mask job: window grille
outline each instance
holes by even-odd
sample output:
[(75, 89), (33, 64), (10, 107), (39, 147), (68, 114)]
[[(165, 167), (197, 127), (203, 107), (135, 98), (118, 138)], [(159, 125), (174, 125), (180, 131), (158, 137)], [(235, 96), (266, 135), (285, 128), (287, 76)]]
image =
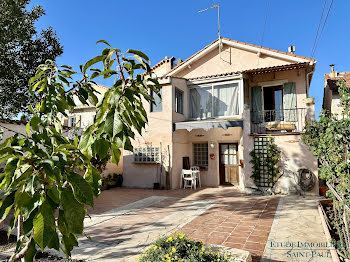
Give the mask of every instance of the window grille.
[(139, 163), (154, 163), (159, 162), (159, 154), (160, 152), (159, 147), (137, 147), (139, 148), (134, 148), (134, 162)]
[(208, 143), (202, 143), (198, 144), (193, 144), (194, 163), (195, 166), (198, 166), (204, 168), (208, 168)]

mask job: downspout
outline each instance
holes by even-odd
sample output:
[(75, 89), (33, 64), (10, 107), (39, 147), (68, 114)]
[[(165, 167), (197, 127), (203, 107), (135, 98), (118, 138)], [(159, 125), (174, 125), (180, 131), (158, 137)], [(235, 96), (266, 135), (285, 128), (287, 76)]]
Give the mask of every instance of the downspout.
[[(309, 93), (310, 83), (309, 79), (312, 79), (310, 78), (309, 77), (309, 76), (314, 74), (315, 70), (315, 66), (313, 66), (313, 70), (308, 73), (307, 74), (307, 78), (306, 76), (307, 80), (306, 78), (307, 83), (307, 87), (306, 91), (307, 97), (309, 97)], [(310, 62), (310, 65), (314, 65), (316, 63), (314, 62)]]

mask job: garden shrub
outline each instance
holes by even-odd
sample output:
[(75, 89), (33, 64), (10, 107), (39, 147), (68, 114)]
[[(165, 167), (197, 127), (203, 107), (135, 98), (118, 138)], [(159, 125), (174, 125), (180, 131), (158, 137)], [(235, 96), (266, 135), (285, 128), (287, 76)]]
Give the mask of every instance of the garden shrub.
[(102, 179), (102, 188), (104, 189), (108, 189), (116, 187), (121, 187), (123, 182), (123, 178), (122, 174), (118, 174), (114, 173), (115, 174), (110, 174), (106, 177)]
[(206, 248), (202, 242), (194, 241), (187, 238), (187, 236), (182, 233), (177, 233), (179, 234), (169, 236), (165, 236), (156, 240), (156, 242), (151, 246), (143, 254), (139, 256), (139, 261), (143, 262), (172, 261), (195, 262), (204, 261), (202, 262), (211, 261), (219, 261), (223, 262), (234, 261), (234, 259), (229, 257), (227, 254), (220, 252), (215, 252), (210, 249), (212, 248)]

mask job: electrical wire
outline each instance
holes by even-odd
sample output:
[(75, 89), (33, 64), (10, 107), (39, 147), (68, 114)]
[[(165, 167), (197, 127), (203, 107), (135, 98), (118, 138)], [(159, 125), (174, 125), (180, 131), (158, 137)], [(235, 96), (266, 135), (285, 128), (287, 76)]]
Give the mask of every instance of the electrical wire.
[(324, 21), (320, 34), (315, 47), (311, 56), (312, 59), (316, 51), (318, 44), (323, 32), (325, 26), (329, 15), (330, 11), (332, 7), (333, 1), (335, 0), (332, 0), (327, 12), (327, 14)]
[[(266, 27), (268, 15), (268, 13), (270, 5), (270, 0), (267, 0), (266, 7), (265, 19), (264, 24), (262, 36), (261, 40), (260, 49), (259, 53), (260, 53), (263, 45), (265, 32), (266, 31)], [(259, 55), (258, 59), (257, 68), (259, 65), (260, 57)]]
[(325, 0), (324, 3), (320, 19), (318, 27), (315, 38), (313, 46), (311, 52), (310, 57), (312, 57), (316, 44), (318, 37), (319, 31), (322, 21), (325, 8), (327, 1), (328, 0)]

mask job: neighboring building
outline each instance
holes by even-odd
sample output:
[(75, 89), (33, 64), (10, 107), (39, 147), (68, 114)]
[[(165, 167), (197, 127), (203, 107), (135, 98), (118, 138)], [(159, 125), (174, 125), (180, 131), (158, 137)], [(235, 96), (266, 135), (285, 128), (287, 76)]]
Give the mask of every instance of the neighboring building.
[[(162, 101), (155, 95), (157, 105), (144, 104), (148, 114), (149, 123), (141, 136), (137, 136), (133, 142), (134, 152), (124, 151), (123, 168), (124, 186), (152, 188), (155, 182), (171, 188), (179, 188), (181, 169), (188, 164), (200, 166), (202, 185), (209, 186), (217, 186), (225, 184), (235, 184), (242, 190), (255, 185), (251, 178), (252, 166), (249, 162), (251, 158), (249, 154), (252, 150), (259, 150), (269, 134), (275, 138), (275, 142), (282, 151), (283, 167), (285, 175), (290, 171), (296, 172), (303, 168), (309, 169), (317, 176), (317, 162), (307, 147), (301, 141), (300, 134), (303, 129), (306, 117), (314, 118), (314, 103), (307, 103), (310, 84), (315, 67), (314, 59), (223, 38), (214, 41), (184, 61), (179, 61), (175, 65), (175, 58), (166, 57), (152, 68), (162, 85)], [(317, 181), (313, 192), (318, 194), (318, 185)]]
[[(85, 128), (93, 123), (96, 114), (96, 110), (95, 106), (91, 105), (83, 105), (78, 98), (79, 97), (74, 96), (74, 100), (77, 106), (75, 108), (73, 112), (67, 112), (68, 117), (62, 117), (63, 126), (68, 127), (69, 132), (67, 130), (68, 136), (70, 131), (74, 128), (81, 128), (81, 130), (85, 129)], [(103, 175), (106, 175), (116, 173), (121, 174), (123, 171), (123, 159), (121, 158), (119, 162), (118, 166), (112, 163), (111, 162), (107, 163), (105, 171), (104, 170)], [(102, 99), (104, 94), (109, 88), (99, 84), (95, 84), (94, 89), (99, 93), (96, 93), (98, 100)]]
[(323, 103), (322, 108), (328, 111), (329, 114), (339, 115), (339, 118), (342, 111), (342, 108), (340, 104), (340, 95), (339, 95), (337, 82), (342, 79), (345, 80), (346, 84), (350, 87), (350, 72), (342, 72), (338, 73), (338, 72), (334, 70), (334, 65), (330, 65), (331, 67), (331, 72), (327, 74), (327, 72), (324, 76), (324, 90)]

